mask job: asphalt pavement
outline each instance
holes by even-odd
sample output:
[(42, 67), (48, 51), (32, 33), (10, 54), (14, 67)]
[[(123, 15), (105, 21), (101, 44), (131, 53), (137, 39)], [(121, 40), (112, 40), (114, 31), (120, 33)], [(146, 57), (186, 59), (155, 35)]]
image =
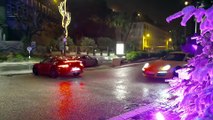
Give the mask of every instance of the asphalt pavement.
[[(29, 61), (25, 62), (4, 62), (0, 63), (0, 75), (9, 75), (24, 74), (28, 74), (32, 73), (32, 68), (33, 64), (37, 63), (39, 61)], [(141, 115), (146, 112), (151, 110), (152, 109), (158, 105), (155, 104), (151, 104), (144, 107), (141, 107), (137, 109), (122, 114), (114, 117), (109, 120), (135, 120), (135, 116), (137, 119), (137, 120), (141, 120), (136, 117), (139, 115)], [(153, 60), (158, 58), (150, 58), (148, 59), (141, 59), (137, 61), (131, 62), (127, 62), (122, 64), (118, 66), (113, 66), (112, 64), (112, 60), (109, 60), (101, 62), (102, 63), (95, 67), (89, 67), (84, 69), (87, 70), (91, 70), (106, 69), (110, 69), (115, 68), (126, 67), (141, 64), (143, 62)], [(142, 117), (143, 119), (143, 116)]]

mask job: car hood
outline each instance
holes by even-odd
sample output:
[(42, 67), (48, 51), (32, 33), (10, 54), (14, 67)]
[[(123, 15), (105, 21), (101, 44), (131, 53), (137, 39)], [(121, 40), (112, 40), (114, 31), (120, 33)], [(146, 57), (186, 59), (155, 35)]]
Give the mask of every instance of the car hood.
[(171, 68), (173, 68), (177, 66), (181, 66), (181, 67), (185, 65), (187, 62), (183, 61), (171, 61), (165, 60), (159, 59), (161, 60), (157, 60), (150, 62), (150, 64), (148, 68), (149, 70), (153, 70), (156, 71), (160, 69), (162, 67), (166, 65), (171, 65)]

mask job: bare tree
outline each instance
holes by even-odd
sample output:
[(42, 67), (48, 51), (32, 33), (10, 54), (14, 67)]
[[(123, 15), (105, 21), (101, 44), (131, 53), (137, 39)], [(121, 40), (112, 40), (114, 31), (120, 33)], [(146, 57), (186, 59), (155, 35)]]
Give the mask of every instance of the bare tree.
[(40, 12), (35, 8), (30, 8), (27, 6), (23, 4), (19, 3), (18, 6), (19, 4), (19, 10), (15, 11), (14, 13), (15, 19), (16, 17), (17, 25), (18, 29), (21, 29), (25, 37), (23, 40), (24, 45), (25, 47), (31, 43), (33, 35), (37, 34), (38, 32), (43, 30), (42, 28), (43, 18), (42, 20), (43, 14)]

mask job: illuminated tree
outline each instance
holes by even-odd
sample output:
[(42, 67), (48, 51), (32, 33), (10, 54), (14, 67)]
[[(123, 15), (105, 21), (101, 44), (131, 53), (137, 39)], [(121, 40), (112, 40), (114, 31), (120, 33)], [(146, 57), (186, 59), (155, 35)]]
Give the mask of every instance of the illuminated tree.
[(67, 11), (67, 9), (66, 4), (67, 0), (63, 0), (65, 1), (62, 1), (58, 7), (59, 11), (62, 16), (62, 26), (65, 30), (64, 29), (65, 35), (66, 39), (68, 36), (68, 25), (70, 24), (71, 20), (71, 13)]
[[(197, 44), (202, 46), (202, 52), (198, 54), (190, 60), (185, 68), (180, 69), (176, 71), (178, 73), (178, 77), (174, 77), (173, 79), (168, 80), (171, 86), (170, 92), (176, 96), (177, 96), (175, 100), (171, 102), (171, 106), (179, 106), (174, 108), (174, 112), (175, 111), (179, 113), (182, 120), (195, 120), (193, 119), (200, 120), (200, 119), (207, 120), (213, 120), (213, 50), (213, 6), (208, 9), (200, 8), (196, 8), (193, 6), (186, 6), (183, 10), (172, 15), (167, 18), (167, 23), (177, 18), (182, 17), (181, 25), (186, 27), (186, 22), (193, 16), (195, 17), (198, 23), (200, 23), (200, 28), (201, 34), (197, 36), (190, 38), (195, 40)], [(193, 45), (193, 49), (197, 50), (199, 46)]]

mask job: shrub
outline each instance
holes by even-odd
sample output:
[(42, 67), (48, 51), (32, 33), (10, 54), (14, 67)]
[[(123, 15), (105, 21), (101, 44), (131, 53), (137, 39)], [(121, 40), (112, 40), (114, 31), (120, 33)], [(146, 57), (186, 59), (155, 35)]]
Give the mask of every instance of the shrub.
[(83, 37), (81, 40), (81, 51), (86, 52), (87, 51), (91, 51), (90, 48), (92, 47), (96, 47), (96, 43), (95, 43), (94, 39), (86, 37)]
[(25, 60), (25, 58), (22, 54), (16, 53), (17, 54), (12, 53), (9, 53), (7, 56), (7, 61), (12, 62), (17, 62)]
[(140, 51), (130, 51), (132, 52), (128, 52), (126, 55), (126, 59), (129, 61), (132, 61), (144, 58), (148, 58), (149, 56), (150, 55), (146, 52)]
[(7, 60), (7, 56), (5, 54), (1, 53), (0, 54), (0, 62), (2, 62)]

